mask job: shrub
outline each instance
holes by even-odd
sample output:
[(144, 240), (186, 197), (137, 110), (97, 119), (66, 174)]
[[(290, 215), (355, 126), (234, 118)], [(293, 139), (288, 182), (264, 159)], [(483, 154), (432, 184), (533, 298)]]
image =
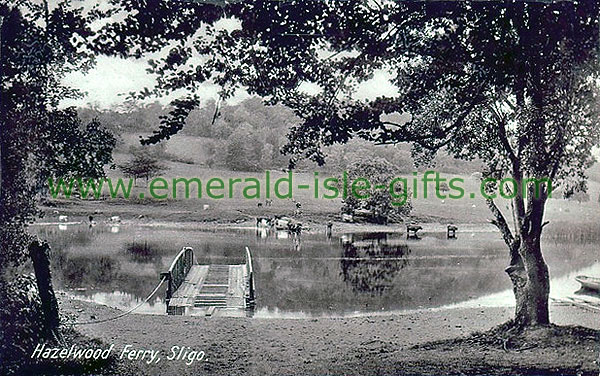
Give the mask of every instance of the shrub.
[(34, 348), (42, 339), (43, 327), (40, 318), (43, 314), (34, 275), (22, 275), (9, 283), (0, 278), (0, 374), (7, 375), (16, 373), (23, 364), (23, 359), (28, 359)]

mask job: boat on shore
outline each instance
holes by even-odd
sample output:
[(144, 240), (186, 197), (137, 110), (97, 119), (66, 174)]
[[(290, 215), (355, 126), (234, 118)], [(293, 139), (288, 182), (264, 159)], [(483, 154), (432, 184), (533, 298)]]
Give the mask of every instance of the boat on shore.
[(591, 277), (581, 275), (583, 276), (577, 276), (576, 275), (575, 280), (581, 284), (583, 288), (600, 292), (600, 278)]

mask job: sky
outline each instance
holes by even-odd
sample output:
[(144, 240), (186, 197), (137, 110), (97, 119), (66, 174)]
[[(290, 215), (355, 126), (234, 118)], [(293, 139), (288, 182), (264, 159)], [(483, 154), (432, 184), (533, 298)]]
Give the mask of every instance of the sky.
[[(65, 106), (87, 107), (91, 106), (102, 109), (117, 107), (125, 101), (128, 93), (135, 91), (140, 91), (147, 87), (152, 88), (156, 82), (154, 76), (145, 71), (148, 67), (145, 59), (124, 59), (116, 57), (98, 56), (96, 67), (86, 74), (79, 72), (74, 72), (65, 77), (64, 82), (69, 86), (80, 90), (85, 93), (85, 97), (78, 99), (65, 99), (61, 104)], [(388, 79), (390, 75), (383, 71), (376, 71), (372, 79), (362, 83), (357, 89), (355, 99), (373, 99), (380, 95), (391, 96), (398, 95), (398, 89), (393, 86)], [(212, 99), (217, 100), (219, 87), (210, 83), (204, 83), (198, 94), (202, 103)], [(225, 18), (215, 23), (214, 28), (230, 31), (242, 27), (237, 19)], [(248, 92), (240, 90), (226, 102), (230, 104), (235, 104), (249, 97)], [(320, 89), (313, 84), (305, 83), (301, 85), (301, 90), (314, 95)], [(162, 103), (166, 104), (182, 93), (180, 92), (169, 97), (157, 99)], [(96, 2), (92, 0), (82, 0), (88, 7)], [(106, 5), (106, 0), (100, 0), (100, 5)], [(151, 57), (159, 58), (161, 54)], [(94, 27), (99, 28), (101, 23)]]
[[(147, 72), (147, 64), (145, 60), (125, 59), (115, 57), (99, 56), (95, 67), (85, 74), (81, 72), (74, 72), (65, 77), (64, 82), (71, 87), (78, 89), (85, 93), (85, 97), (78, 99), (67, 99), (62, 102), (62, 106), (71, 106), (84, 107), (91, 106), (103, 109), (117, 107), (125, 101), (128, 93), (142, 90), (147, 87), (152, 88), (156, 82), (154, 76)], [(203, 85), (200, 94), (201, 100), (214, 99), (218, 98), (218, 86), (208, 83)], [(163, 103), (167, 103), (177, 95), (159, 99)], [(236, 100), (242, 100), (244, 96), (240, 95)]]
[[(75, 99), (66, 99), (60, 104), (64, 106), (88, 107), (90, 106), (101, 109), (118, 108), (126, 99), (128, 93), (154, 87), (155, 77), (146, 71), (148, 66), (146, 60), (124, 59), (116, 57), (98, 56), (96, 66), (85, 74), (81, 72), (73, 72), (65, 77), (64, 81), (67, 85), (80, 90), (85, 94), (83, 98)], [(354, 96), (355, 99), (373, 99), (382, 95), (391, 97), (398, 96), (398, 89), (389, 80), (390, 74), (382, 70), (374, 72), (373, 78), (359, 85)], [(205, 103), (211, 99), (218, 100), (219, 86), (209, 83), (204, 83), (198, 93), (201, 103)], [(239, 22), (233, 19), (224, 19), (215, 24), (215, 29), (225, 29), (230, 31), (240, 27)], [(249, 97), (248, 92), (240, 90), (232, 97), (226, 101), (230, 104), (236, 104)], [(299, 89), (311, 94), (315, 93), (320, 90), (315, 84), (303, 83)], [(84, 6), (90, 6), (95, 4), (106, 5), (108, 0), (80, 0)], [(166, 104), (182, 93), (176, 93), (169, 97), (157, 99), (162, 103)], [(596, 148), (592, 153), (600, 160), (600, 149)]]
[[(117, 107), (125, 101), (128, 93), (154, 87), (156, 82), (154, 76), (147, 72), (147, 59), (127, 59), (105, 56), (98, 56), (95, 68), (85, 74), (81, 72), (74, 72), (65, 77), (64, 83), (85, 93), (85, 97), (80, 99), (67, 99), (62, 102), (62, 106), (74, 106), (78, 107), (91, 106), (102, 109)], [(218, 99), (219, 87), (210, 83), (206, 83), (201, 86), (201, 90), (198, 94), (203, 102), (209, 99)], [(219, 20), (213, 27), (217, 29), (231, 30), (241, 27), (238, 21), (230, 18)], [(98, 4), (102, 7), (108, 7), (107, 0), (81, 0), (82, 5), (89, 8), (93, 5)], [(227, 102), (234, 104), (249, 97), (247, 93), (240, 91)], [(110, 20), (116, 21), (122, 16), (118, 14), (92, 25), (92, 29), (97, 29)], [(160, 102), (166, 104), (183, 93), (180, 92), (165, 98), (157, 98)], [(166, 48), (163, 52), (147, 57), (156, 59), (166, 54)], [(157, 99), (149, 99), (153, 101)]]
[[(151, 88), (155, 85), (155, 77), (146, 71), (147, 65), (146, 61), (141, 59), (124, 59), (115, 57), (99, 56), (95, 67), (85, 74), (81, 72), (74, 72), (65, 77), (64, 82), (70, 86), (86, 93), (85, 97), (80, 99), (67, 99), (62, 102), (62, 106), (69, 106), (84, 107), (91, 106), (103, 109), (117, 107), (125, 101), (129, 92), (142, 90), (146, 87)], [(389, 80), (389, 73), (382, 71), (376, 71), (373, 78), (358, 86), (355, 97), (357, 99), (372, 99), (382, 95), (391, 96), (398, 95), (398, 90)], [(211, 83), (205, 83), (198, 94), (202, 102), (212, 99), (218, 100), (219, 87)], [(235, 96), (226, 102), (236, 104), (250, 96), (243, 90), (239, 90)], [(307, 92), (311, 93), (319, 89), (308, 83), (301, 87)], [(178, 94), (159, 99), (159, 101), (166, 104)]]

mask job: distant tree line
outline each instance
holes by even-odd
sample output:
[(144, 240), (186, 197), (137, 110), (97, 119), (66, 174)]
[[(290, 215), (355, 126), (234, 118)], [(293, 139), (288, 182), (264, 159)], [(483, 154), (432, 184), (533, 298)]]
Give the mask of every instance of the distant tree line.
[[(204, 163), (209, 168), (225, 168), (236, 171), (256, 171), (284, 169), (288, 167), (288, 157), (281, 154), (280, 150), (286, 142), (289, 130), (300, 121), (289, 109), (281, 105), (267, 106), (258, 97), (253, 97), (236, 104), (226, 104), (211, 100), (206, 102), (191, 112), (182, 131), (184, 135), (202, 138), (205, 158)], [(79, 116), (84, 120), (97, 119), (115, 134), (122, 135), (128, 133), (147, 134), (159, 124), (161, 117), (167, 114), (169, 108), (157, 102), (146, 104), (130, 101), (118, 107), (105, 110), (95, 108), (79, 108)], [(346, 144), (329, 146), (326, 150), (326, 165), (320, 168), (334, 173), (347, 170), (366, 155), (383, 159), (396, 167), (399, 172), (411, 172), (415, 169), (409, 145), (393, 145), (377, 146), (363, 140), (352, 140)], [(440, 153), (435, 160), (435, 166), (446, 172), (460, 173), (477, 171), (479, 166), (477, 162), (464, 162)], [(160, 160), (168, 159), (177, 160), (175, 156), (166, 154), (163, 147), (160, 153), (153, 151), (153, 158)], [(315, 164), (310, 161), (300, 161), (295, 168), (302, 170), (314, 168)], [(144, 153), (136, 148), (135, 152), (129, 148), (125, 152), (139, 155)]]

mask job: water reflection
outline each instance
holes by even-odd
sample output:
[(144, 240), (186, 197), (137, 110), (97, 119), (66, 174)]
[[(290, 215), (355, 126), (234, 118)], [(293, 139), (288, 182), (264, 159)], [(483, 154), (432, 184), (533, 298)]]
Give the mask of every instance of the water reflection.
[[(126, 309), (134, 306), (149, 293), (158, 281), (159, 274), (167, 269), (176, 253), (184, 246), (193, 246), (197, 262), (204, 264), (238, 264), (244, 261), (244, 246), (252, 250), (258, 294), (257, 307), (258, 316), (293, 316), (303, 311), (308, 316), (330, 316), (441, 307), (471, 302), (475, 304), (498, 305), (510, 304), (511, 284), (503, 270), (508, 261), (508, 254), (500, 235), (491, 228), (461, 225), (467, 232), (477, 234), (454, 240), (446, 240), (446, 227), (441, 225), (439, 231), (428, 228), (421, 240), (407, 242), (403, 232), (352, 234), (329, 238), (326, 232), (317, 233), (303, 232), (301, 236), (272, 230), (265, 233), (254, 228), (219, 230), (200, 230), (181, 227), (119, 226), (119, 233), (113, 233), (109, 225), (68, 225), (66, 232), (55, 226), (32, 226), (40, 237), (49, 241), (52, 247), (54, 276), (57, 287), (98, 302), (102, 301)], [(592, 226), (575, 231), (571, 227), (567, 233), (550, 223), (548, 234), (543, 240), (544, 253), (552, 275), (551, 292), (557, 296), (573, 295), (580, 287), (572, 278), (578, 274), (599, 275), (600, 269), (586, 270), (592, 265), (598, 265), (597, 245), (599, 238), (597, 228)], [(165, 291), (159, 291), (153, 304), (161, 304)], [(164, 311), (144, 304), (142, 312)]]
[[(122, 292), (117, 290), (110, 292), (89, 292), (73, 290), (68, 292), (80, 299), (113, 307), (118, 307), (125, 310), (128, 310), (140, 305), (142, 303), (143, 299), (131, 294)], [(163, 300), (158, 293), (154, 298), (142, 304), (136, 311), (151, 314), (165, 315), (165, 308)]]
[(108, 256), (100, 255), (72, 255), (61, 253), (55, 257), (56, 270), (60, 272), (63, 280), (68, 281), (69, 285), (74, 286), (88, 286), (92, 287), (105, 285), (110, 283), (119, 277), (120, 267), (119, 261)]
[(255, 234), (256, 232), (256, 237), (264, 242), (268, 242), (270, 237), (279, 240), (292, 239), (292, 249), (297, 252), (301, 251), (302, 247), (301, 235), (301, 231), (282, 230), (271, 227), (266, 227), (261, 225), (256, 227)]
[(134, 241), (126, 245), (125, 253), (128, 255), (128, 259), (134, 262), (139, 263), (156, 263), (160, 261), (162, 256), (166, 253), (170, 253), (168, 249), (164, 249), (161, 245), (153, 242), (149, 243), (146, 239), (142, 242), (136, 242)]
[(384, 291), (391, 288), (398, 272), (409, 264), (407, 257), (410, 253), (409, 247), (405, 244), (397, 244), (388, 241), (388, 234), (384, 233), (363, 234), (362, 239), (352, 240), (358, 236), (351, 235), (342, 242), (343, 250), (340, 262), (343, 280), (350, 285), (355, 292), (366, 293), (373, 295), (382, 295)]

